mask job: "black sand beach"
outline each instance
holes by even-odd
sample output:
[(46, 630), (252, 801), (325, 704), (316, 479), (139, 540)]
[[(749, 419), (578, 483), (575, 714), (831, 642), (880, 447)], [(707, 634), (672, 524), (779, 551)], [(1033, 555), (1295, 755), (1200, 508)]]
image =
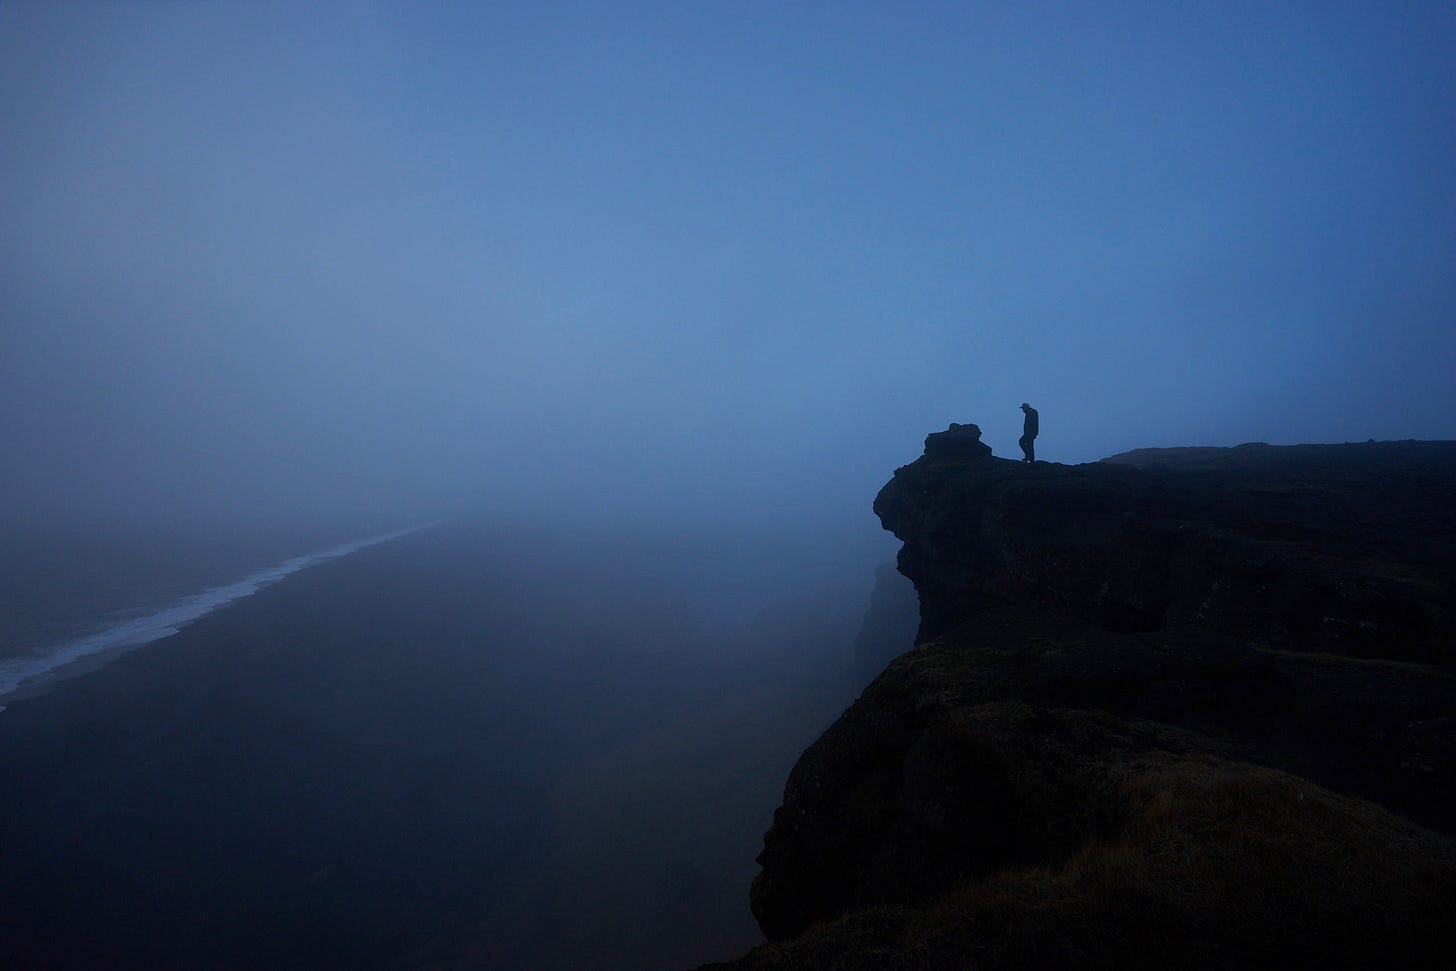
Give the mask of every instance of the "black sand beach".
[(483, 532), (446, 530), (412, 536), (307, 570), (105, 667), (13, 703), (0, 717), (0, 860), (0, 907), (7, 916), (7, 961), (20, 968), (448, 967), (466, 959), (477, 966), (568, 967), (598, 948), (602, 967), (672, 967), (733, 953), (758, 938), (744, 902), (756, 847), (789, 763), (843, 703), (842, 686), (789, 678), (767, 631), (756, 661), (721, 662), (680, 594), (563, 551), (508, 549)]

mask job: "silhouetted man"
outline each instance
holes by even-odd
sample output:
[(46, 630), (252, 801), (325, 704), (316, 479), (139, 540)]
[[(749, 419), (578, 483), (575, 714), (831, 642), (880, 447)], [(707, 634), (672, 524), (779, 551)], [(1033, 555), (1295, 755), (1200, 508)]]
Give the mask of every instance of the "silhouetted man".
[(1035, 461), (1034, 452), (1034, 441), (1039, 432), (1039, 413), (1027, 403), (1022, 403), (1020, 407), (1025, 416), (1023, 434), (1019, 440), (1019, 444), (1024, 453), (1024, 462), (1031, 463)]

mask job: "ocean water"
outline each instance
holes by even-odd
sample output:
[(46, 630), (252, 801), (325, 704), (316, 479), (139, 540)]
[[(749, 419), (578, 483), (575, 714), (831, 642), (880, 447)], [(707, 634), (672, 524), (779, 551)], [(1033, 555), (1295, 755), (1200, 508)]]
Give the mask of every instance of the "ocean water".
[[(177, 596), (176, 589), (187, 581), (172, 577), (166, 582), (136, 583), (129, 588), (133, 598), (149, 598), (126, 608), (110, 611), (107, 618), (84, 617), (85, 606), (73, 606), (71, 618), (49, 619), (49, 626), (33, 622), (18, 633), (9, 631), (9, 650), (0, 659), (0, 713), (8, 696), (64, 677), (72, 671), (88, 670), (96, 664), (171, 635), (218, 608), (248, 596), (301, 570), (428, 528), (428, 524), (363, 537), (294, 556), (215, 585)], [(57, 640), (20, 647), (26, 634), (35, 639), (37, 631), (69, 629), (72, 633)], [(173, 594), (162, 600), (155, 599), (164, 592)]]
[[(265, 564), (60, 641), (28, 663), (86, 668), (188, 623), (178, 635), (132, 654), (135, 676), (75, 678), (38, 704), (16, 702), (0, 716), (0, 835), (0, 913), (6, 914), (5, 967), (400, 967), (479, 955), (483, 968), (686, 968), (746, 950), (758, 937), (744, 898), (762, 835), (795, 757), (845, 703), (830, 657), (849, 641), (857, 615), (827, 617), (816, 601), (730, 636), (707, 633), (680, 585), (731, 587), (751, 552), (563, 530), (555, 534), (454, 522), (389, 543), (387, 530), (339, 536)], [(141, 564), (134, 548), (86, 564), (87, 576), (114, 577), (121, 558)], [(177, 571), (154, 563), (144, 586), (183, 575), (184, 556)], [(236, 555), (214, 538), (207, 569)]]

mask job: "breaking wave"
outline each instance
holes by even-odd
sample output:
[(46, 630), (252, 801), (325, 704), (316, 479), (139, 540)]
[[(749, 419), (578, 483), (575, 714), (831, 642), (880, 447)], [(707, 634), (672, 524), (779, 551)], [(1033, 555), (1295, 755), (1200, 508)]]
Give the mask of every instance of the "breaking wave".
[(115, 624), (99, 631), (26, 656), (0, 659), (0, 711), (4, 711), (3, 701), (21, 687), (64, 676), (64, 668), (108, 654), (118, 655), (176, 633), (184, 626), (227, 604), (252, 595), (261, 589), (309, 567), (428, 528), (426, 524), (373, 536), (298, 556), (253, 573), (237, 581), (205, 590), (151, 613)]

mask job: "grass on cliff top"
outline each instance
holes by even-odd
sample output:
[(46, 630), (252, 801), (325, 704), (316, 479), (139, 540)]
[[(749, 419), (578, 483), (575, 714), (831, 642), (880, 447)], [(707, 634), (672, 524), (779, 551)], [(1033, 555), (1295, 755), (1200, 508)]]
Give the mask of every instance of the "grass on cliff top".
[(1088, 842), (1064, 864), (1006, 871), (953, 893), (925, 913), (902, 909), (870, 910), (819, 925), (795, 941), (758, 948), (734, 969), (795, 969), (1108, 968), (1165, 967), (1212, 969), (1275, 968), (1456, 968), (1456, 845), (1366, 802), (1344, 798), (1285, 773), (1209, 760), (1163, 760), (1141, 764), (1109, 782), (1109, 795), (1121, 803), (1125, 824), (1115, 837)]

